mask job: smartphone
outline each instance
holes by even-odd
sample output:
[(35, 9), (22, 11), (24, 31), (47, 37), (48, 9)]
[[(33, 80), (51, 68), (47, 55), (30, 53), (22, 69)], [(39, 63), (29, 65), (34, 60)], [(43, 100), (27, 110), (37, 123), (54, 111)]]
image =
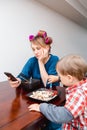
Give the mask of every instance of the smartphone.
[(9, 76), (12, 81), (17, 81), (16, 77), (14, 77), (11, 73), (7, 72), (4, 72), (4, 73), (8, 78)]

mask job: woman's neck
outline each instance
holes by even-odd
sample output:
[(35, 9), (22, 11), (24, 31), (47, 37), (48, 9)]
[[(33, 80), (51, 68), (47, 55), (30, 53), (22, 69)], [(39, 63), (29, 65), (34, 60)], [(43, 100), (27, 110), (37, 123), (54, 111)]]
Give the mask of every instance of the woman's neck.
[(44, 64), (46, 64), (50, 57), (50, 53), (45, 59), (44, 57)]

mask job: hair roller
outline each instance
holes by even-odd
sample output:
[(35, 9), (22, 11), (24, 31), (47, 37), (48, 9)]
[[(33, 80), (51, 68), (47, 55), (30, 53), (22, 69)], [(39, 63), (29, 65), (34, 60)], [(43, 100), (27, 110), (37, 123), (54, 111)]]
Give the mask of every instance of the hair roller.
[(40, 30), (37, 35), (42, 37), (45, 38), (47, 37), (47, 33), (45, 32), (46, 31)]
[(45, 40), (46, 45), (47, 44), (51, 44), (52, 42), (52, 38), (50, 37), (46, 37)]
[(34, 40), (35, 36), (33, 35), (29, 35), (29, 39), (30, 41)]

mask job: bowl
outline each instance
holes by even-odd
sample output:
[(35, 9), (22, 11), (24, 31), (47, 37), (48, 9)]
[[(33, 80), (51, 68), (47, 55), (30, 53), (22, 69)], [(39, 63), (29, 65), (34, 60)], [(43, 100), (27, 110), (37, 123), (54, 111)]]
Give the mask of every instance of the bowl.
[(39, 88), (40, 88), (40, 80), (38, 79), (31, 79), (28, 81), (23, 81), (22, 84), (21, 84), (23, 89), (27, 91), (31, 91), (36, 89)]

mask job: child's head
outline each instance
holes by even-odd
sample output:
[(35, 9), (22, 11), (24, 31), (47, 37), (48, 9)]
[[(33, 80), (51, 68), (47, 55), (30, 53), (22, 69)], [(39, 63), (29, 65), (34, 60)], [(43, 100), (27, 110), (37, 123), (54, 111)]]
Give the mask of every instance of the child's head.
[(69, 86), (73, 85), (77, 82), (82, 80), (85, 76), (85, 75), (87, 72), (87, 63), (86, 62), (81, 56), (75, 55), (71, 54), (73, 55), (68, 55), (60, 59), (60, 60), (57, 65), (57, 72), (58, 72), (61, 79), (61, 81), (64, 85)]

